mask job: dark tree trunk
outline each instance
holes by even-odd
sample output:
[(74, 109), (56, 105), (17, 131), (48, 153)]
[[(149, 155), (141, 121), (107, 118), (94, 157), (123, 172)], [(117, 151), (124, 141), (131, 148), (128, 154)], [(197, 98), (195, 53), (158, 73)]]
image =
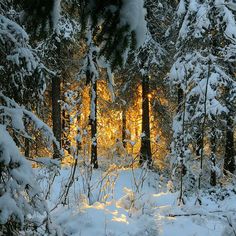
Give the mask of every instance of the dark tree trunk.
[(76, 141), (77, 149), (77, 156), (79, 153), (82, 149), (82, 130), (79, 128), (78, 127), (80, 127), (80, 123), (79, 122), (81, 117), (79, 115), (77, 118), (77, 126), (78, 124), (77, 130), (77, 136), (78, 136)]
[(123, 147), (126, 148), (126, 143), (127, 145), (126, 140), (126, 109), (124, 108), (122, 112), (122, 137)]
[(98, 168), (97, 151), (97, 81), (94, 79), (92, 79), (91, 84), (91, 108), (90, 115), (91, 133), (91, 163), (92, 167), (97, 169)]
[(178, 104), (177, 113), (181, 111), (183, 104), (182, 105), (183, 101), (183, 91), (181, 87), (180, 86), (179, 84), (178, 87)]
[(25, 157), (29, 157), (30, 155), (30, 143), (29, 139), (26, 138), (25, 141)]
[[(203, 107), (204, 105), (204, 110), (202, 123), (200, 124), (201, 128), (201, 140), (200, 145), (201, 149), (200, 154), (200, 173), (198, 179), (198, 190), (202, 189), (201, 188), (201, 182), (203, 170), (203, 166), (204, 150), (204, 140), (206, 132), (206, 128), (207, 114), (207, 103), (208, 89), (210, 74), (211, 66), (211, 62), (209, 59), (208, 64), (208, 70), (207, 74), (206, 83), (204, 94), (204, 100)], [(199, 202), (200, 204), (200, 200), (198, 197), (197, 199)]]
[[(30, 140), (27, 138), (25, 138), (25, 153), (24, 153), (26, 158), (30, 157)], [(26, 131), (27, 133), (27, 129), (26, 127)]]
[(216, 164), (216, 135), (215, 130), (213, 127), (211, 134), (211, 139), (210, 137), (211, 145), (211, 158), (210, 156), (212, 164), (211, 172), (211, 176), (210, 183), (212, 186), (216, 186), (216, 172), (215, 168)]
[[(53, 132), (56, 138), (59, 143), (60, 146), (61, 144), (61, 107), (60, 100), (61, 96), (60, 81), (60, 77), (53, 77), (52, 80), (52, 116), (53, 128)], [(54, 143), (54, 151), (53, 158), (60, 158), (60, 151), (56, 145)]]
[[(227, 174), (227, 171), (234, 173), (236, 167), (235, 165), (235, 161), (234, 157), (235, 153), (234, 144), (234, 124), (233, 120), (234, 114), (231, 104), (233, 103), (230, 100), (229, 96), (230, 92), (230, 88), (227, 88), (225, 92), (226, 96), (225, 101), (226, 99), (226, 105), (229, 111), (228, 115), (227, 113), (227, 118), (226, 137), (225, 147), (224, 166), (224, 173)], [(228, 65), (231, 76), (234, 76), (235, 74), (235, 68), (233, 64), (232, 63), (228, 63)]]
[(148, 76), (144, 76), (142, 79), (142, 131), (141, 144), (140, 155), (140, 159), (139, 161), (140, 165), (144, 164), (144, 162), (147, 162), (148, 167), (151, 167), (152, 163), (151, 147), (150, 140), (150, 130), (149, 111), (149, 100), (148, 96), (149, 92), (149, 78)]
[(226, 138), (225, 149), (224, 166), (224, 170), (229, 171), (232, 173), (235, 171), (235, 161), (234, 156), (235, 152), (234, 147), (234, 138), (233, 125), (233, 121), (231, 115), (229, 114), (227, 118)]
[[(180, 196), (179, 198), (182, 203), (183, 201), (183, 177), (186, 173), (187, 172), (186, 167), (184, 164), (184, 152), (185, 146), (183, 138), (182, 141), (182, 145), (180, 155), (181, 180), (181, 187)], [(178, 99), (177, 102), (178, 102), (177, 113), (178, 113), (182, 111), (185, 117), (185, 112), (186, 108), (185, 107), (185, 103), (183, 103), (184, 99), (184, 92), (180, 85), (180, 84), (178, 85), (177, 98)], [(179, 120), (183, 119), (182, 120), (183, 132), (184, 135), (185, 126), (185, 122), (184, 118), (182, 119), (182, 116), (179, 116)]]
[[(25, 138), (25, 152), (24, 150), (25, 157), (29, 157), (30, 155), (30, 140), (27, 138)], [(28, 127), (29, 123), (26, 121), (24, 122), (25, 128), (26, 133), (28, 133), (29, 129)]]
[(196, 155), (200, 157), (201, 155), (202, 144), (202, 140), (200, 130), (196, 135)]

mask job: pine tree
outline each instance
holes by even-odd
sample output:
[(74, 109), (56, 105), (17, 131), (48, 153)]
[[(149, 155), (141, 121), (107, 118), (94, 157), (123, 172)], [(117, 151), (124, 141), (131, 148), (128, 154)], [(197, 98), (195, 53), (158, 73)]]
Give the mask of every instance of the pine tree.
[[(60, 89), (61, 84), (60, 77), (57, 76), (52, 78), (52, 114), (53, 132), (54, 134), (60, 144), (60, 148), (61, 146), (61, 131), (62, 133), (61, 124), (61, 107), (60, 103), (61, 97), (61, 87)], [(56, 158), (60, 158), (60, 151), (56, 148), (58, 147), (54, 146), (54, 153), (53, 157)]]
[[(69, 130), (65, 130), (65, 127), (68, 122), (66, 122), (66, 115), (68, 112), (63, 108), (62, 103), (66, 103), (65, 95), (63, 95), (63, 92), (66, 93), (66, 89), (68, 86), (66, 85), (67, 81), (68, 73), (66, 72), (70, 69), (73, 70), (73, 51), (75, 47), (75, 39), (79, 32), (80, 28), (79, 23), (75, 20), (75, 16), (69, 12), (67, 8), (63, 6), (60, 13), (60, 16), (51, 34), (41, 42), (40, 41), (39, 47), (41, 54), (42, 60), (45, 62), (52, 72), (48, 82), (51, 84), (52, 115), (52, 123), (54, 134), (58, 141), (66, 150), (70, 150), (70, 143), (69, 145), (67, 135), (63, 134), (69, 134)], [(60, 152), (55, 145), (54, 149), (54, 153), (53, 158), (60, 158)], [(67, 58), (68, 52), (71, 52)]]
[[(1, 52), (0, 69), (2, 78), (0, 85), (0, 137), (0, 210), (0, 228), (4, 235), (18, 235), (18, 231), (26, 225), (31, 225), (35, 227), (36, 223), (33, 218), (35, 213), (43, 214), (48, 212), (44, 199), (42, 197), (42, 193), (36, 181), (30, 165), (20, 151), (16, 144), (24, 146), (21, 142), (22, 139), (31, 139), (31, 134), (24, 125), (30, 123), (37, 129), (42, 131), (49, 141), (56, 141), (50, 128), (24, 107), (22, 104), (29, 99), (29, 94), (31, 94), (32, 105), (36, 99), (40, 99), (45, 88), (45, 73), (46, 69), (40, 60), (34, 49), (32, 49), (29, 43), (29, 37), (25, 30), (18, 24), (14, 21), (8, 18), (8, 9), (9, 5), (4, 2), (3, 6), (7, 6), (6, 8), (2, 8), (2, 2), (0, 5), (0, 42)], [(16, 99), (20, 104), (19, 106), (15, 101)]]
[[(71, 0), (67, 2), (70, 9), (79, 13), (79, 21), (82, 27), (83, 37), (84, 39), (88, 31), (92, 28), (93, 38), (96, 38), (98, 44), (101, 49), (100, 54), (110, 61), (113, 67), (122, 65), (126, 61), (128, 53), (133, 49), (140, 46), (144, 42), (146, 29), (146, 25), (145, 16), (146, 12), (143, 6), (144, 5), (143, 0), (119, 1), (103, 1)], [(36, 31), (35, 33), (41, 37), (46, 35), (44, 34), (49, 34), (56, 25), (60, 14), (60, 0), (46, 0), (42, 1), (36, 0), (34, 1), (28, 0), (26, 1), (19, 1), (25, 10), (28, 23), (29, 26), (31, 22), (33, 26), (37, 25)]]
[(163, 62), (162, 58), (164, 57), (165, 52), (161, 45), (155, 41), (149, 32), (146, 37), (146, 40), (135, 56), (135, 61), (137, 64), (139, 72), (142, 77), (142, 128), (140, 156), (140, 161), (138, 162), (142, 165), (145, 161), (150, 168), (152, 164), (150, 133), (150, 124), (149, 111), (150, 107), (149, 94), (149, 90), (150, 82), (149, 80), (151, 76), (151, 70), (153, 70), (153, 67), (161, 67)]
[[(228, 106), (224, 98), (224, 89), (230, 88), (233, 93), (235, 82), (227, 66), (227, 62), (222, 56), (222, 52), (226, 50), (234, 41), (235, 15), (228, 7), (226, 3), (219, 4), (218, 1), (189, 1), (181, 0), (178, 7), (177, 14), (179, 20), (175, 24), (175, 28), (179, 27), (179, 32), (176, 46), (177, 52), (175, 56), (175, 60), (170, 73), (170, 80), (171, 84), (183, 90), (186, 95), (186, 99), (183, 104), (186, 108), (185, 123), (185, 129), (180, 123), (176, 123), (173, 127), (174, 137), (174, 142), (172, 152), (178, 154), (174, 151), (178, 146), (178, 134), (179, 130), (186, 129), (186, 138), (185, 144), (191, 154), (190, 161), (193, 162), (194, 153), (190, 146), (198, 146), (197, 152), (200, 152), (200, 173), (193, 173), (194, 179), (198, 178), (199, 182), (198, 187), (201, 188), (201, 181), (203, 174), (203, 166), (205, 154), (205, 144), (210, 140), (218, 139), (223, 133), (225, 118), (229, 111)], [(213, 177), (216, 166), (216, 156), (215, 158), (217, 148), (213, 144), (211, 153), (212, 167), (211, 173)], [(192, 169), (191, 164), (187, 164), (187, 152), (184, 159), (189, 175)], [(183, 109), (177, 113), (176, 117), (183, 115)], [(211, 137), (207, 134), (212, 132), (214, 137)], [(215, 180), (211, 182), (215, 185)], [(177, 130), (176, 126), (180, 127)]]
[(79, 73), (79, 78), (84, 77), (86, 77), (86, 84), (90, 84), (90, 110), (89, 123), (91, 127), (91, 164), (93, 168), (98, 168), (97, 151), (97, 97), (97, 80), (99, 79), (98, 60), (98, 47), (95, 46), (92, 35), (92, 28), (91, 30), (87, 35), (87, 39), (86, 43), (87, 47), (87, 52), (84, 57), (82, 61), (82, 67)]
[(152, 159), (150, 135), (150, 119), (149, 115), (150, 103), (148, 95), (149, 95), (149, 77), (147, 76), (143, 76), (142, 81), (142, 128), (141, 141), (140, 158), (140, 162), (139, 160), (140, 165), (142, 165), (146, 162), (149, 167), (152, 165)]

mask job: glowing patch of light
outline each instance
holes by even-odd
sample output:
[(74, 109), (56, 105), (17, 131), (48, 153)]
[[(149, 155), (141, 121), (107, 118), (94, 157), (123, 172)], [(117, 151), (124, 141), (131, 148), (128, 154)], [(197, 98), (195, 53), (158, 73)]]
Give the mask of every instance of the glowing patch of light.
[(120, 217), (114, 217), (113, 216), (112, 221), (124, 223), (129, 224), (129, 222), (127, 220), (126, 216), (123, 214), (121, 214)]

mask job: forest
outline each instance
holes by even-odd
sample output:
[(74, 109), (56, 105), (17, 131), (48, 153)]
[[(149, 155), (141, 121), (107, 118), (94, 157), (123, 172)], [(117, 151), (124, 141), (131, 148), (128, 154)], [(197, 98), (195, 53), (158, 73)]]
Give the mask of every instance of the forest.
[(236, 236), (236, 63), (236, 0), (229, 0), (0, 0), (0, 236), (202, 236)]

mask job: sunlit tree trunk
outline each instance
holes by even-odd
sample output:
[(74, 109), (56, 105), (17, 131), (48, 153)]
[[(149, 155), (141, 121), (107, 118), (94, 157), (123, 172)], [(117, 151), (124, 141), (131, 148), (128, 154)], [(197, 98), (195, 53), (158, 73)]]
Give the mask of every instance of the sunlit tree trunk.
[(125, 149), (127, 145), (126, 144), (126, 110), (127, 109), (123, 108), (122, 115), (122, 138), (123, 146)]
[(225, 150), (224, 163), (224, 170), (229, 171), (232, 173), (235, 171), (235, 163), (234, 156), (235, 152), (234, 147), (234, 141), (233, 122), (232, 118), (230, 114), (229, 113), (227, 119), (226, 136)]
[[(71, 119), (69, 111), (65, 108), (67, 107), (65, 105), (62, 111), (62, 141), (61, 141), (63, 149), (67, 150), (70, 155), (70, 148), (71, 144), (70, 139), (70, 126), (71, 124), (70, 119)], [(62, 87), (65, 88), (63, 92), (62, 91), (63, 96), (62, 94), (63, 99), (62, 100), (66, 103), (68, 102), (65, 93), (66, 95), (67, 88), (66, 83), (67, 83), (65, 79), (66, 78), (66, 74), (63, 74), (62, 78)]]
[(149, 110), (149, 96), (148, 98), (149, 90), (149, 77), (147, 76), (143, 76), (142, 79), (142, 135), (141, 140), (140, 159), (139, 161), (140, 165), (141, 165), (147, 162), (148, 167), (151, 167), (152, 163), (151, 147), (150, 140), (150, 129)]
[[(52, 78), (52, 115), (53, 131), (54, 135), (59, 143), (60, 145), (61, 143), (61, 103), (60, 105), (61, 91), (60, 86), (61, 80), (59, 76)], [(59, 151), (57, 146), (54, 144), (54, 151), (53, 158), (59, 158), (60, 156), (60, 151)]]
[(82, 137), (82, 130), (78, 127), (80, 127), (80, 122), (81, 116), (78, 116), (77, 119), (77, 126), (78, 124), (77, 131), (77, 138), (76, 142), (77, 148), (77, 156), (82, 149), (82, 139), (81, 141)]
[(91, 106), (90, 115), (91, 133), (91, 164), (93, 167), (94, 168), (98, 168), (97, 151), (97, 81), (93, 78), (92, 77), (91, 86)]
[(70, 138), (69, 140), (70, 132), (70, 114), (65, 110), (63, 110), (62, 115), (63, 120), (62, 121), (62, 126), (63, 136), (62, 141), (63, 145), (62, 145), (64, 149), (68, 151), (70, 154)]

